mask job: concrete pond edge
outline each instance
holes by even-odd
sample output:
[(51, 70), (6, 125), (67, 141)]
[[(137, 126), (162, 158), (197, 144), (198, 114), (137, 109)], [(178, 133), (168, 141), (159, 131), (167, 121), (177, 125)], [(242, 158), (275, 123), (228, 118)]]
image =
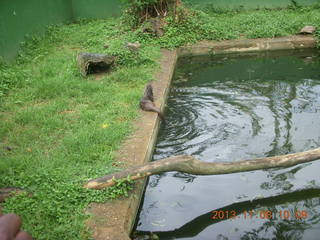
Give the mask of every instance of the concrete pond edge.
[[(181, 57), (203, 55), (211, 55), (233, 53), (251, 52), (281, 50), (290, 50), (316, 47), (317, 39), (311, 35), (295, 35), (286, 37), (253, 39), (248, 39), (217, 41), (204, 41), (191, 45), (184, 46), (176, 50), (171, 51), (167, 50), (162, 50), (162, 57), (160, 61), (160, 68), (155, 77), (156, 80), (151, 82), (154, 89), (155, 99), (155, 104), (164, 110), (171, 82), (178, 58)], [(135, 182), (134, 188), (129, 197), (115, 200), (101, 204), (93, 203), (88, 207), (87, 211), (91, 216), (86, 225), (92, 230), (92, 238), (96, 240), (129, 240), (132, 229), (133, 229), (146, 183), (146, 179)], [(123, 168), (139, 165), (150, 161), (156, 141), (160, 123), (158, 115), (153, 112), (141, 112), (141, 117), (135, 121), (133, 134), (127, 138), (121, 147), (116, 159), (117, 162), (121, 162)]]

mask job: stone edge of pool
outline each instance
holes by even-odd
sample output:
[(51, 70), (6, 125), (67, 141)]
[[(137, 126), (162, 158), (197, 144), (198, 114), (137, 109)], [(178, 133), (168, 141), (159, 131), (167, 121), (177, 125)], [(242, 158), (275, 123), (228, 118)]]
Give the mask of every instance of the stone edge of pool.
[[(174, 51), (162, 50), (162, 57), (160, 61), (160, 69), (155, 77), (156, 80), (152, 82), (157, 105), (163, 110), (165, 105), (176, 64), (179, 57), (203, 55), (210, 55), (230, 53), (252, 52), (261, 51), (284, 50), (310, 48), (316, 47), (316, 38), (311, 35), (296, 35), (292, 36), (275, 38), (247, 39), (218, 41), (204, 41), (191, 45), (184, 46)], [(145, 186), (147, 180), (141, 180), (136, 183), (133, 191), (129, 197), (115, 200), (101, 204), (93, 203), (88, 207), (87, 212), (92, 215), (87, 224), (91, 229), (93, 233), (92, 237), (96, 240), (129, 240), (132, 229), (133, 228)], [(124, 167), (128, 167), (145, 163), (151, 159), (160, 124), (157, 114), (149, 112), (142, 112), (141, 117), (136, 120), (134, 133), (124, 142), (118, 154), (117, 161), (124, 163)]]

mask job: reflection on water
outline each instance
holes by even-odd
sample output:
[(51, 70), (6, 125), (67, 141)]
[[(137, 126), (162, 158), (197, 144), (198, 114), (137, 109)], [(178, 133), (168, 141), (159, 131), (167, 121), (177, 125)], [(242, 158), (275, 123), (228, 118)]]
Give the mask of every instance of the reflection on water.
[[(318, 52), (300, 51), (298, 52), (276, 52), (244, 55), (235, 57), (231, 55), (212, 58), (191, 58), (181, 60), (177, 69), (169, 97), (166, 115), (166, 124), (161, 128), (154, 156), (155, 160), (174, 155), (186, 154), (194, 156), (204, 161), (218, 162), (232, 161), (297, 152), (320, 147), (320, 58)], [(138, 235), (137, 239), (151, 239), (147, 233), (153, 232), (162, 239), (317, 239), (320, 232), (320, 182), (319, 175), (320, 161), (283, 169), (260, 171), (214, 176), (198, 176), (175, 172), (164, 173), (150, 178), (136, 228)], [(238, 214), (235, 219), (228, 218), (212, 219), (212, 210), (234, 211)], [(273, 219), (262, 218), (260, 213), (269, 210)], [(305, 218), (297, 218), (296, 213), (302, 211), (308, 214)], [(279, 215), (285, 211), (290, 214), (288, 220)], [(253, 218), (244, 218), (245, 212), (251, 211)]]

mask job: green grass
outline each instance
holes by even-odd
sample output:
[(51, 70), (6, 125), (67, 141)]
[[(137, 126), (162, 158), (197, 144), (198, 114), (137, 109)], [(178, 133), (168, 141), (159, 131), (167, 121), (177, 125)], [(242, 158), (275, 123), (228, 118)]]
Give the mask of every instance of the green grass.
[[(126, 36), (115, 30), (119, 20), (110, 20), (86, 22), (51, 28), (43, 40), (34, 39), (27, 42), (22, 53), (15, 64), (1, 66), (2, 76), (6, 77), (7, 86), (13, 88), (1, 99), (0, 156), (0, 187), (13, 186), (20, 187), (28, 191), (31, 195), (22, 195), (9, 199), (4, 205), (4, 211), (17, 213), (23, 217), (24, 228), (33, 234), (35, 239), (88, 239), (88, 233), (84, 230), (85, 208), (91, 201), (105, 201), (127, 193), (127, 183), (119, 183), (118, 187), (103, 192), (82, 189), (82, 184), (88, 179), (118, 170), (114, 166), (114, 154), (123, 139), (132, 129), (131, 123), (137, 116), (137, 104), (141, 96), (145, 83), (153, 79), (154, 72), (157, 68), (156, 60), (159, 56), (159, 48), (154, 46), (144, 46), (139, 54), (133, 54), (124, 48)], [(75, 58), (79, 51), (110, 52), (118, 56), (125, 56), (118, 61), (113, 73), (100, 79), (93, 77), (86, 79), (81, 77), (76, 66)], [(103, 49), (106, 39), (113, 39), (108, 42), (110, 49)], [(13, 151), (4, 150), (8, 145)]]
[(273, 10), (264, 9), (260, 10), (234, 11), (223, 11), (219, 12), (213, 11), (204, 12), (196, 10), (185, 13), (182, 9), (181, 19), (174, 21), (169, 17), (165, 36), (159, 39), (151, 39), (140, 33), (140, 41), (151, 42), (167, 48), (175, 48), (185, 44), (192, 43), (202, 40), (223, 40), (243, 38), (270, 38), (282, 36), (286, 36), (298, 33), (301, 28), (306, 25), (312, 25), (317, 27), (317, 35), (320, 36), (320, 5), (316, 5), (311, 7), (301, 7)]
[[(251, 38), (284, 36), (296, 33), (303, 25), (316, 25), (320, 30), (320, 12), (318, 7), (292, 9), (248, 11), (241, 12), (215, 11), (207, 13), (197, 11), (186, 14), (177, 23), (169, 18), (166, 33), (162, 38), (156, 39), (138, 30), (132, 32), (125, 26), (119, 28), (119, 20), (111, 19), (107, 20), (85, 21), (63, 26), (50, 27), (44, 39), (30, 39), (24, 43), (23, 50), (15, 63), (9, 64), (0, 63), (0, 187), (15, 186), (27, 190), (29, 194), (23, 194), (9, 199), (3, 206), (6, 212), (15, 212), (22, 216), (25, 229), (32, 233), (35, 239), (59, 240), (64, 239), (90, 239), (89, 234), (84, 225), (84, 221), (87, 217), (84, 210), (91, 201), (105, 201), (127, 193), (128, 183), (122, 182), (115, 188), (103, 191), (92, 191), (83, 189), (81, 184), (88, 179), (103, 175), (117, 170), (114, 163), (114, 154), (118, 149), (121, 142), (132, 130), (132, 122), (137, 116), (137, 105), (145, 84), (152, 79), (157, 67), (156, 61), (159, 57), (160, 47), (173, 48), (200, 40), (212, 40), (235, 39), (241, 37)], [(77, 53), (83, 51), (109, 53), (118, 56), (117, 63), (113, 73), (100, 79), (94, 77), (82, 78), (77, 69), (75, 60)], [(143, 47), (138, 54), (130, 52), (123, 46), (128, 42), (140, 41)], [(4, 150), (8, 145), (13, 151)], [(110, 46), (106, 49), (103, 47), (106, 43)]]

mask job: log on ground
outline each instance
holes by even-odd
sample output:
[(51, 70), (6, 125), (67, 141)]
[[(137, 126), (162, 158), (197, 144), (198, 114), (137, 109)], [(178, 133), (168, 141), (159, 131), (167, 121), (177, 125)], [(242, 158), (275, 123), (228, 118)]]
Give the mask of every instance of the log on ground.
[(117, 180), (126, 179), (129, 175), (132, 180), (136, 180), (156, 174), (172, 171), (177, 171), (197, 175), (216, 175), (250, 171), (281, 167), (290, 167), (295, 165), (320, 159), (320, 148), (317, 149), (291, 154), (262, 158), (232, 162), (217, 163), (213, 162), (203, 162), (191, 156), (183, 155), (175, 156), (148, 163), (122, 171), (99, 178), (90, 180), (83, 186), (86, 188), (97, 189), (101, 189), (112, 186), (116, 183)]

